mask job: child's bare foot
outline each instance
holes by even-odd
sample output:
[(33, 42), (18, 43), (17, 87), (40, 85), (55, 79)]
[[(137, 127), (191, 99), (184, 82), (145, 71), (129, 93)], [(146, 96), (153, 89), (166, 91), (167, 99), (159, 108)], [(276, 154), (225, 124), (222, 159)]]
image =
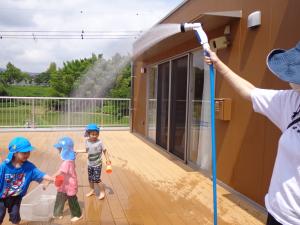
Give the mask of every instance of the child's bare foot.
[(71, 222), (77, 222), (77, 221), (82, 219), (84, 217), (82, 216), (78, 217), (75, 217), (71, 218)]
[(54, 216), (51, 218), (56, 219), (62, 219), (64, 217), (62, 216)]
[(92, 190), (86, 194), (86, 197), (89, 197), (95, 194), (94, 190)]
[(100, 192), (100, 194), (98, 198), (99, 200), (103, 200), (105, 197), (105, 192)]

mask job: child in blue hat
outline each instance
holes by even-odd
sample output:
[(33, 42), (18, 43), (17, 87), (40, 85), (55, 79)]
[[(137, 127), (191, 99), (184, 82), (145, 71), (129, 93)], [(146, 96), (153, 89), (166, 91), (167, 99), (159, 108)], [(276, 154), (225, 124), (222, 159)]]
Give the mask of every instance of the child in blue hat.
[(89, 197), (95, 194), (94, 187), (95, 189), (95, 185), (98, 185), (100, 192), (99, 198), (100, 200), (104, 199), (105, 195), (105, 191), (104, 186), (101, 180), (102, 158), (102, 154), (103, 152), (106, 159), (106, 164), (110, 164), (110, 160), (108, 154), (108, 153), (102, 142), (99, 138), (99, 134), (100, 130), (98, 126), (95, 124), (88, 124), (86, 127), (86, 131), (85, 136), (89, 137), (88, 138), (86, 142), (86, 151), (88, 154), (88, 177), (91, 190), (88, 192), (86, 196)]
[(59, 169), (54, 176), (59, 176), (59, 175), (63, 177), (63, 182), (57, 189), (57, 194), (54, 209), (54, 217), (61, 219), (63, 214), (63, 211), (66, 200), (68, 200), (69, 206), (71, 213), (71, 222), (75, 222), (82, 219), (82, 214), (80, 206), (76, 195), (78, 190), (78, 185), (77, 176), (75, 168), (75, 159), (74, 144), (73, 140), (69, 137), (63, 137), (53, 146), (59, 150), (60, 156), (63, 161)]
[(51, 177), (42, 172), (32, 163), (27, 160), (30, 156), (30, 152), (35, 149), (34, 148), (29, 141), (29, 140), (23, 137), (17, 137), (10, 141), (8, 148), (9, 153), (5, 161), (0, 164), (0, 224), (2, 224), (7, 210), (9, 214), (9, 219), (13, 224), (17, 224), (21, 221), (20, 214), (20, 207), (23, 196), (25, 195), (29, 186), (32, 181), (41, 182), (44, 180), (51, 182), (55, 179)]

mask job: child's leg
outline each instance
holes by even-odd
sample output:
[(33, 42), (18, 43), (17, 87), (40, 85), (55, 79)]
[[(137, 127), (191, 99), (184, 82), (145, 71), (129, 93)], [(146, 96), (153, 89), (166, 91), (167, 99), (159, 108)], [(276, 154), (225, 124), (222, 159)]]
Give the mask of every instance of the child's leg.
[(89, 197), (95, 194), (94, 188), (93, 175), (94, 171), (93, 167), (89, 166), (88, 167), (88, 178), (89, 182), (90, 190), (86, 195), (88, 197)]
[(81, 211), (80, 204), (79, 206), (78, 200), (76, 195), (72, 196), (68, 196), (68, 200), (69, 206), (71, 213), (71, 218), (76, 217), (80, 218), (82, 214)]
[(66, 194), (61, 192), (57, 192), (54, 208), (54, 214), (53, 212), (54, 217), (58, 217), (63, 216), (63, 211), (65, 203), (67, 199), (67, 195)]
[(89, 182), (90, 190), (86, 195), (88, 197), (89, 197), (95, 194), (94, 187), (94, 183)]
[(105, 196), (105, 192), (103, 184), (100, 177), (101, 177), (101, 173), (102, 165), (100, 164), (101, 165), (95, 166), (90, 168), (89, 178), (91, 183), (93, 183), (94, 187), (96, 184), (99, 188), (100, 192), (99, 199), (103, 199)]
[(98, 183), (98, 188), (99, 186), (100, 193), (98, 198), (101, 200), (104, 199), (105, 195), (105, 191), (104, 184), (102, 181)]
[(15, 197), (8, 197), (10, 198), (6, 200), (10, 202), (7, 202), (9, 216), (9, 220), (14, 224), (19, 224), (20, 220), (21, 222), (20, 211), (20, 207), (22, 199), (22, 197), (21, 196), (17, 196)]
[(3, 199), (1, 199), (0, 202), (0, 223), (1, 225), (5, 217), (6, 211), (6, 207)]
[(104, 199), (105, 195), (105, 192), (104, 185), (101, 180), (101, 176), (102, 164), (101, 164), (98, 166), (94, 167), (93, 181), (98, 185), (100, 192), (99, 197), (97, 197), (101, 200)]

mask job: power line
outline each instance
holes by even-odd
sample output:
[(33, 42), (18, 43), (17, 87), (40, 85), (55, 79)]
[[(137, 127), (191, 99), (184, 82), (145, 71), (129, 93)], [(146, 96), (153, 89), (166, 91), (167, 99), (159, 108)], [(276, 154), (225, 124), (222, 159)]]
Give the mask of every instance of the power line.
[[(96, 40), (107, 39), (105, 40), (114, 39), (130, 39), (126, 37), (82, 37), (49, 37), (20, 37), (14, 36), (16, 37), (4, 37), (0, 36), (0, 39), (26, 39), (41, 40), (46, 39), (51, 40), (49, 39), (55, 40), (59, 40), (76, 39), (80, 39), (84, 40), (86, 39), (90, 40), (92, 39)], [(130, 38), (134, 38), (136, 37), (132, 37)]]
[(1, 35), (0, 33), (0, 36), (5, 37), (29, 37), (33, 36), (38, 37), (75, 37), (79, 36), (90, 37), (125, 37), (134, 37), (137, 35), (123, 34), (118, 35), (110, 34), (103, 35), (91, 34), (82, 34), (84, 35), (70, 34), (36, 34), (32, 33), (34, 34), (7, 34)]
[(141, 33), (144, 31), (140, 30), (121, 30), (117, 31), (107, 30), (98, 30), (100, 31), (93, 30), (89, 31), (81, 30), (45, 30), (0, 30), (0, 33), (11, 33), (9, 32), (22, 33), (22, 32), (26, 33), (30, 32), (31, 33)]
[[(108, 10), (110, 9), (104, 10), (99, 10), (93, 9), (95, 10), (86, 9), (82, 9), (76, 8), (78, 9), (74, 9), (70, 12), (77, 12), (83, 14), (81, 13), (87, 14), (85, 13), (92, 14), (100, 14), (98, 13), (105, 14), (121, 13), (132, 14), (149, 14), (155, 12), (155, 10), (150, 10), (136, 9), (128, 12), (123, 10)], [(32, 11), (43, 12), (63, 12), (66, 10), (59, 9), (55, 9), (37, 8), (0, 8), (0, 11), (15, 11), (26, 12)]]
[(41, 39), (126, 39), (135, 38), (139, 37), (142, 33), (141, 31), (117, 31), (119, 32), (113, 31), (83, 31), (85, 30), (77, 31), (69, 31), (65, 30), (55, 31), (45, 31), (47, 30), (39, 31), (19, 31), (15, 30), (17, 31), (0, 30), (0, 39), (32, 39), (36, 40)]

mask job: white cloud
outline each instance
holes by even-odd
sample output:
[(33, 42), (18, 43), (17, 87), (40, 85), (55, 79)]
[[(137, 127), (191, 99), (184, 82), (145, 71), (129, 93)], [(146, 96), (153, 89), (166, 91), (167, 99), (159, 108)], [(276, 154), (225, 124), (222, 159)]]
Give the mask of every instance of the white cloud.
[[(0, 13), (0, 30), (60, 30), (93, 31), (91, 30), (112, 31), (147, 30), (156, 23), (175, 7), (183, 1), (181, 0), (132, 0), (128, 1), (120, 0), (113, 0), (109, 1), (101, 0), (49, 0), (45, 1), (37, 0), (1, 0)], [(132, 39), (74, 40), (44, 40), (0, 39), (0, 67), (4, 67), (9, 61), (18, 67), (25, 71), (36, 72), (44, 71), (48, 66), (50, 62), (56, 62), (60, 67), (63, 61), (79, 58), (88, 57), (93, 53), (102, 54), (106, 57), (110, 57), (117, 52), (124, 54), (131, 53), (132, 43), (136, 40)]]

